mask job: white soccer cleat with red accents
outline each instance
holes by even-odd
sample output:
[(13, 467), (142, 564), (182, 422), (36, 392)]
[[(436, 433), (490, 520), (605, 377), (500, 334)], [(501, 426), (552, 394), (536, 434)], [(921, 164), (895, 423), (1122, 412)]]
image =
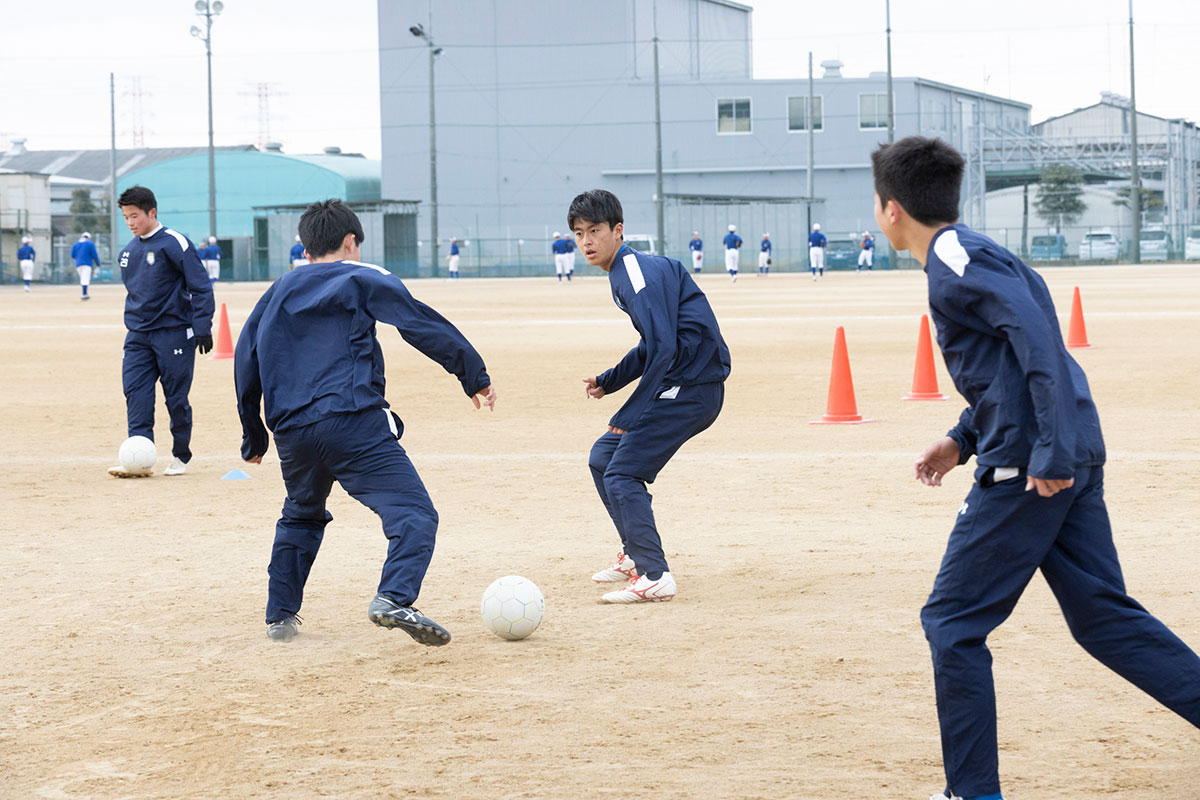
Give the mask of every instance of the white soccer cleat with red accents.
[(643, 575), (631, 580), (623, 589), (607, 593), (602, 596), (602, 601), (606, 603), (627, 604), (645, 602), (657, 602), (668, 601), (674, 598), (676, 593), (676, 584), (670, 572), (664, 572), (658, 580), (651, 580)]
[(598, 583), (621, 582), (627, 582), (638, 577), (634, 560), (623, 552), (618, 555), (617, 561), (612, 566), (593, 575), (592, 580)]

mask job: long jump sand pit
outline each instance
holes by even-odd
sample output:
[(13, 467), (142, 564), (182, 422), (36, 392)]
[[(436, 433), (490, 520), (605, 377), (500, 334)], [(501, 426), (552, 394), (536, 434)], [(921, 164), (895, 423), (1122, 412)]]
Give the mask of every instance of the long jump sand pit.
[[(453, 379), (382, 326), (390, 402), (407, 423), (403, 442), (442, 515), (438, 545), (418, 606), (454, 633), (450, 646), (430, 650), (365, 619), (387, 545), (376, 518), (335, 487), (326, 539), (308, 585), (300, 637), (284, 646), (264, 636), (266, 563), (284, 493), (274, 450), (260, 467), (241, 464), (231, 362), (198, 358), (192, 397), (195, 459), (186, 477), (121, 481), (105, 475), (126, 432), (120, 376), (123, 289), (99, 285), (87, 304), (69, 287), (0, 290), (0, 458), (7, 525), (0, 541), (0, 798), (812, 798), (925, 798), (943, 787), (930, 661), (918, 618), (971, 475), (960, 467), (936, 490), (910, 479), (913, 455), (954, 423), (962, 406), (938, 359), (939, 380), (950, 402), (906, 403), (925, 291), (921, 272), (829, 273), (819, 285), (798, 274), (700, 277), (732, 350), (733, 370), (719, 422), (681, 451), (652, 488), (659, 525), (680, 593), (673, 603), (625, 607), (601, 606), (589, 575), (612, 560), (618, 540), (592, 488), (585, 458), (626, 393), (585, 401), (580, 379), (612, 366), (637, 340), (601, 278), (411, 281), (412, 292), (455, 322), (483, 353), (500, 396), (495, 413), (474, 410)], [(1065, 327), (1073, 286), (1081, 288), (1092, 350), (1074, 351), (1090, 378), (1108, 443), (1107, 498), (1130, 592), (1194, 647), (1200, 647), (1200, 267), (1168, 266), (1045, 269)], [(1093, 660), (1072, 641), (1046, 583), (1036, 576), (1012, 618), (992, 636), (1005, 793), (1015, 798), (1200, 798), (1200, 734)], [(548, 600), (545, 623), (529, 640), (505, 643), (482, 628), (479, 595), (494, 578), (514, 572), (537, 582)], [(859, 410), (878, 422), (854, 427), (809, 426), (825, 409), (834, 329), (845, 326)], [(236, 334), (265, 285), (217, 284)], [(171, 436), (160, 400), (157, 433), (163, 469)], [(246, 468), (249, 481), (220, 481), (234, 468)]]

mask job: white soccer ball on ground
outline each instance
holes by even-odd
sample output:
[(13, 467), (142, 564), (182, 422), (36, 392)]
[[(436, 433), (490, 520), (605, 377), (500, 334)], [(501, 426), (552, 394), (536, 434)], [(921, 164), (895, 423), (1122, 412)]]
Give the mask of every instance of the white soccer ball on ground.
[(524, 639), (535, 631), (543, 619), (545, 607), (544, 597), (536, 585), (524, 577), (512, 575), (499, 578), (484, 591), (481, 603), (481, 616), (486, 627), (498, 636), (508, 640)]
[(119, 449), (118, 460), (125, 471), (132, 473), (148, 472), (152, 470), (157, 460), (157, 451), (155, 443), (149, 438), (142, 436), (133, 436), (124, 441)]

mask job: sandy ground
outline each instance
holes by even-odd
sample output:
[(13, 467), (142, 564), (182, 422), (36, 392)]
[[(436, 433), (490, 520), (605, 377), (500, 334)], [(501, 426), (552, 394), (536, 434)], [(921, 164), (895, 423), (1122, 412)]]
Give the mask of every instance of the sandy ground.
[[(496, 412), (475, 412), (452, 378), (384, 329), (391, 402), (408, 424), (404, 442), (442, 515), (438, 545), (419, 605), (455, 634), (449, 647), (427, 649), (365, 620), (387, 544), (375, 517), (335, 487), (325, 544), (309, 582), (300, 637), (284, 646), (264, 636), (265, 569), (283, 491), (274, 450), (247, 482), (220, 481), (239, 462), (231, 362), (198, 358), (193, 392), (195, 461), (186, 477), (123, 481), (105, 475), (126, 430), (120, 379), (123, 289), (101, 285), (85, 305), (71, 286), (0, 289), (0, 461), (8, 478), (0, 492), (9, 525), (0, 542), (0, 798), (829, 798), (922, 798), (943, 787), (929, 656), (917, 618), (971, 475), (960, 468), (937, 490), (910, 480), (911, 457), (955, 422), (962, 402), (906, 403), (924, 294), (922, 273), (829, 274), (818, 286), (803, 275), (701, 277), (733, 353), (725, 410), (715, 426), (681, 451), (653, 488), (657, 516), (681, 595), (672, 603), (629, 607), (601, 606), (590, 573), (612, 561), (617, 539), (590, 483), (585, 454), (624, 394), (598, 402), (584, 400), (580, 378), (610, 367), (637, 339), (600, 278), (412, 282), (413, 292), (457, 323), (484, 355), (500, 395)], [(1130, 592), (1194, 646), (1200, 646), (1200, 409), (1200, 267), (1139, 267), (1046, 270), (1065, 324), (1073, 285), (1081, 286), (1093, 350), (1075, 351), (1090, 376), (1109, 446), (1108, 500)], [(1200, 798), (1200, 733), (1092, 660), (1072, 640), (1040, 576), (993, 638), (1005, 790), (1009, 798)], [(547, 597), (546, 621), (530, 639), (509, 644), (482, 629), (479, 596), (492, 579), (513, 572), (535, 580)], [(855, 427), (809, 426), (824, 411), (834, 328), (845, 325), (860, 411), (878, 422)], [(264, 285), (217, 285), (237, 332)], [(157, 431), (163, 469), (170, 438), (161, 403)], [(941, 388), (953, 393), (939, 360)]]

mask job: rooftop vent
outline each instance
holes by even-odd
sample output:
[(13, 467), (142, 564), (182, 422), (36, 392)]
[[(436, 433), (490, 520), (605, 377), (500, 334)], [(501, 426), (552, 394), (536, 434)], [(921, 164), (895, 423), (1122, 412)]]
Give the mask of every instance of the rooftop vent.
[(282, 153), (282, 143), (278, 142), (266, 142), (263, 146), (264, 152)]
[(9, 155), (16, 155), (23, 154), (27, 152), (25, 145), (27, 139), (23, 138), (17, 138), (15, 139), (11, 139), (11, 146), (9, 150)]
[(842, 61), (837, 59), (831, 59), (820, 62), (820, 65), (824, 71), (822, 78), (842, 78), (841, 69), (844, 65)]
[(324, 148), (324, 153), (330, 155), (341, 155), (342, 151), (340, 147), (336, 146), (328, 146)]

